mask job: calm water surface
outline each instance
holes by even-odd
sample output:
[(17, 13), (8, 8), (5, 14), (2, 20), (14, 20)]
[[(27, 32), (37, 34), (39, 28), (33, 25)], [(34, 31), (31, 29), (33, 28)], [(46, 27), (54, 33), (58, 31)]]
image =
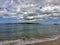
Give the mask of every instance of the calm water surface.
[(59, 35), (60, 31), (60, 25), (46, 25), (34, 24), (0, 24), (0, 40), (5, 40), (18, 39), (25, 37), (38, 37), (39, 35), (39, 37), (43, 35), (46, 36)]

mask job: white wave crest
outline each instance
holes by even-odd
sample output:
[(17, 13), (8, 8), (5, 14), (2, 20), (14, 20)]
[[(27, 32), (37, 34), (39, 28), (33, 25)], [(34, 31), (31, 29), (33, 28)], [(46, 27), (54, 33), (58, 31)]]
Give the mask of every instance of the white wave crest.
[(53, 41), (59, 39), (60, 37), (60, 36), (54, 36), (54, 37), (41, 39), (34, 39), (27, 41), (29, 40), (23, 41), (22, 39), (14, 40), (6, 41), (2, 41), (1, 40), (0, 45), (4, 45), (8, 44), (9, 45), (9, 44), (20, 45), (32, 44), (37, 43), (49, 41)]

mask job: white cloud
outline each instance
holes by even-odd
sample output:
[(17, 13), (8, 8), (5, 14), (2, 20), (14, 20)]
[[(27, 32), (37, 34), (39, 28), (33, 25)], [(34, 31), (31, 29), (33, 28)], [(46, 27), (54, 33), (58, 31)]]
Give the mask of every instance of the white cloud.
[[(14, 3), (12, 5), (8, 5), (9, 6), (5, 5), (6, 7), (5, 8), (7, 7), (6, 14), (8, 14), (8, 16), (3, 15), (2, 17), (6, 18), (6, 17), (14, 17), (17, 18), (17, 19), (21, 17), (23, 17), (22, 19), (24, 19), (24, 13), (25, 13), (25, 15), (29, 15), (29, 12), (30, 12), (30, 15), (31, 13), (38, 13), (36, 12), (36, 6), (33, 5), (38, 4), (38, 7), (37, 7), (40, 12), (39, 8), (38, 8), (40, 6), (40, 4), (43, 5), (47, 4), (47, 2), (50, 2), (50, 3), (55, 4), (55, 3), (58, 3), (60, 0), (51, 0), (51, 1), (49, 0), (49, 1), (46, 1), (46, 0), (29, 0), (29, 1), (28, 0), (25, 0), (26, 2), (24, 2), (24, 5), (23, 2), (21, 2), (21, 4), (20, 4), (20, 2), (19, 2), (19, 4), (17, 3), (18, 1), (17, 0), (14, 0)], [(59, 8), (56, 6), (55, 7), (51, 7), (51, 6), (43, 7), (43, 10), (47, 11), (46, 10), (52, 12), (54, 10), (54, 8), (57, 8), (58, 10), (57, 11), (60, 9), (60, 7)], [(34, 18), (34, 16), (31, 17), (28, 17), (28, 18), (34, 18), (33, 20), (35, 20), (35, 21), (38, 20), (39, 17), (37, 17), (38, 14), (36, 14), (36, 18)], [(30, 5), (30, 4), (29, 5), (25, 5), (26, 2), (30, 3), (29, 2), (32, 2), (33, 4)], [(43, 15), (40, 15), (40, 13), (39, 13), (41, 19), (41, 17), (43, 17)], [(0, 12), (0, 14), (3, 14), (4, 12), (3, 13)], [(44, 16), (44, 17), (47, 17), (48, 18), (48, 16)], [(23, 15), (19, 17), (19, 15)], [(22, 0), (19, 0), (19, 1), (22, 1)], [(1, 4), (4, 5), (1, 3), (0, 6), (1, 6)], [(30, 21), (32, 21), (31, 19)], [(42, 11), (42, 12), (44, 12)], [(46, 14), (46, 15), (48, 15)], [(44, 19), (42, 18), (42, 19)], [(1, 0), (0, 0), (1, 1)], [(3, 0), (2, 1), (3, 1)], [(5, 3), (6, 4), (6, 3)], [(20, 5), (19, 4), (20, 4)], [(22, 4), (22, 5), (21, 5)], [(9, 7), (10, 6), (10, 7)], [(4, 7), (3, 8), (4, 8)], [(20, 9), (19, 8), (20, 8)], [(23, 8), (24, 8), (24, 9)], [(23, 10), (22, 9), (23, 9)], [(56, 11), (56, 10), (55, 11)], [(24, 12), (25, 11), (25, 12)]]

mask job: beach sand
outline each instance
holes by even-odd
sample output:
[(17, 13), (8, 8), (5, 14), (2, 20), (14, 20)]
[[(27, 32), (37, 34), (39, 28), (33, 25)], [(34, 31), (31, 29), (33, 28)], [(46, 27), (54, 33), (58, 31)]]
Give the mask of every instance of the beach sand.
[(58, 40), (52, 41), (43, 42), (32, 44), (26, 44), (29, 45), (60, 45), (60, 39), (56, 39)]

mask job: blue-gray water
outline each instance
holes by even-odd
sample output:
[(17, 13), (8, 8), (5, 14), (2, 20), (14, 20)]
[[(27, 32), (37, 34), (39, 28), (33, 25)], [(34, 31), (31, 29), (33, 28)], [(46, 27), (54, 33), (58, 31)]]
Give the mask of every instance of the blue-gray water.
[(39, 37), (42, 36), (48, 36), (59, 35), (60, 31), (60, 25), (46, 25), (34, 24), (0, 24), (0, 40), (9, 40), (16, 39), (20, 39), (26, 36), (26, 37), (30, 37), (28, 38), (39, 36)]

